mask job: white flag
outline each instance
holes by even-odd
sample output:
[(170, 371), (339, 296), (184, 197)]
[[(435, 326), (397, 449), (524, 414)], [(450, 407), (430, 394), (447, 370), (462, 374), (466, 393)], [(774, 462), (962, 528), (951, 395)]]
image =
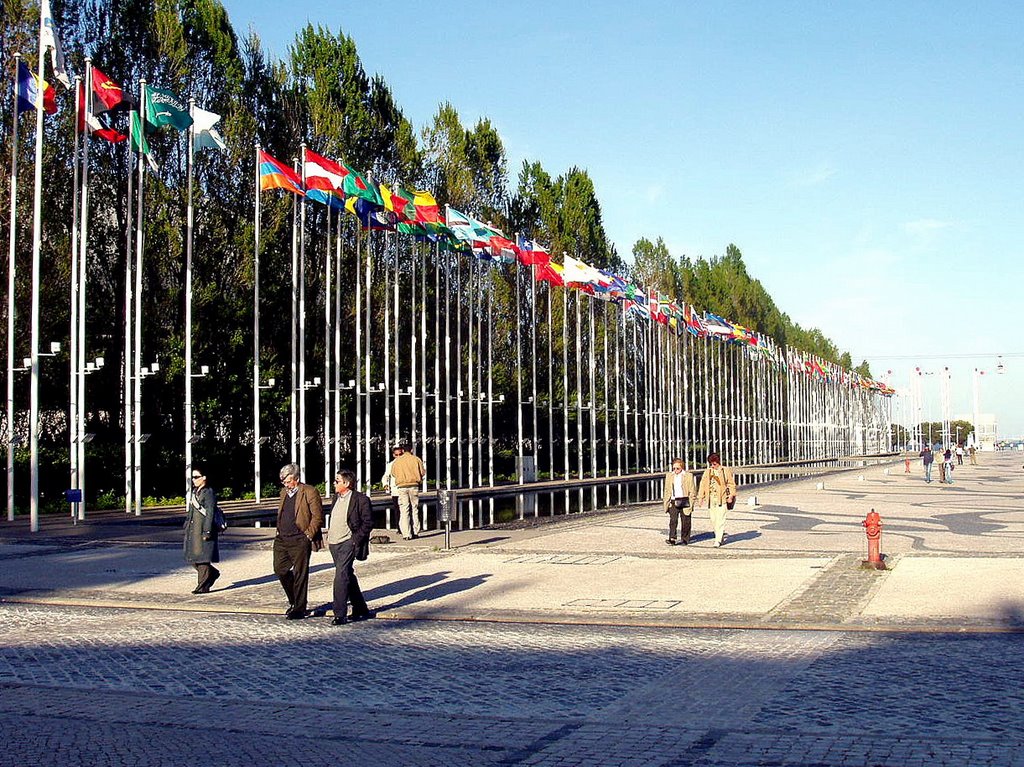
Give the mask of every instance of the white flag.
[(51, 59), (54, 76), (67, 90), (71, 88), (71, 80), (66, 70), (63, 50), (55, 31), (49, 0), (41, 0), (41, 21), (40, 34), (43, 51), (49, 50), (51, 54)]
[(226, 149), (226, 145), (219, 133), (214, 126), (221, 119), (219, 115), (194, 106), (192, 111), (194, 138), (194, 150), (205, 149), (215, 149), (222, 150)]

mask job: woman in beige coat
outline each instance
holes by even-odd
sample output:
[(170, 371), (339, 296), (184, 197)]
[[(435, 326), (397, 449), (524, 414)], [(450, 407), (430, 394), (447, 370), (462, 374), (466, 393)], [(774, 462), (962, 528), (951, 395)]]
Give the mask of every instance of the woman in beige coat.
[(737, 487), (732, 470), (721, 465), (720, 456), (716, 453), (711, 453), (708, 457), (709, 468), (704, 472), (700, 482), (697, 497), (698, 502), (708, 501), (709, 507), (709, 515), (714, 529), (715, 541), (715, 547), (720, 547), (725, 539), (724, 527), (726, 519), (727, 508), (735, 503)]
[(672, 462), (672, 469), (666, 474), (663, 495), (663, 506), (669, 515), (669, 533), (666, 543), (670, 545), (676, 545), (677, 539), (677, 527), (681, 517), (680, 541), (684, 546), (689, 543), (691, 531), (692, 511), (696, 495), (695, 481), (691, 472), (685, 470), (683, 459), (675, 458)]

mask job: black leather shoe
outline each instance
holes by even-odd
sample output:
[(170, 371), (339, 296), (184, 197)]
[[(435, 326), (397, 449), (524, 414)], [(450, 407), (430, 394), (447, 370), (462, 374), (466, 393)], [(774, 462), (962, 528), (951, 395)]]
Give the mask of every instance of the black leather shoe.
[(670, 538), (666, 540), (666, 544), (672, 546), (676, 545), (676, 540), (672, 538)]
[(285, 615), (286, 619), (290, 620), (294, 620), (305, 619), (307, 616), (305, 610), (300, 610), (292, 609)]
[(350, 617), (349, 615), (349, 620), (354, 621), (354, 622), (367, 620), (371, 619), (375, 617), (375, 612), (367, 610), (368, 611), (357, 613), (353, 613)]
[(208, 592), (213, 585), (221, 574), (219, 570), (215, 570), (211, 576), (204, 585), (205, 591)]
[(287, 616), (293, 611), (293, 606), (290, 602), (284, 612), (284, 615)]
[(344, 616), (335, 616), (331, 622), (331, 625), (345, 625), (348, 623), (348, 619)]

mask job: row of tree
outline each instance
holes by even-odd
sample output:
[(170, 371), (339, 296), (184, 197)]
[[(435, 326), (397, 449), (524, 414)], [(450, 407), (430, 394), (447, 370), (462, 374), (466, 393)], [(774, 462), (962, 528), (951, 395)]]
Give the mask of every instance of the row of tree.
[[(467, 127), (453, 105), (441, 104), (430, 123), (417, 131), (402, 112), (384, 78), (366, 73), (350, 36), (311, 25), (300, 31), (283, 62), (266, 55), (255, 31), (240, 38), (218, 0), (70, 0), (51, 4), (72, 73), (83, 73), (85, 55), (131, 92), (143, 78), (221, 115), (220, 130), (229, 148), (197, 159), (193, 338), (195, 358), (211, 363), (212, 375), (196, 389), (195, 416), (205, 442), (196, 455), (218, 465), (223, 484), (245, 488), (251, 460), (251, 402), (253, 250), (253, 148), (257, 143), (279, 159), (296, 156), (302, 144), (387, 180), (431, 190), (438, 200), (510, 232), (518, 232), (545, 244), (554, 255), (570, 254), (848, 368), (852, 361), (817, 329), (805, 330), (779, 309), (760, 282), (748, 274), (739, 249), (730, 244), (724, 256), (694, 259), (671, 253), (660, 238), (638, 240), (627, 262), (608, 239), (593, 182), (585, 170), (573, 167), (555, 177), (538, 162), (525, 162), (512, 188), (502, 138), (486, 117)], [(157, 494), (178, 494), (181, 482), (184, 250), (186, 146), (174, 131), (149, 138), (160, 165), (159, 181), (147, 187), (145, 230), (148, 243), (143, 284), (145, 359), (161, 361), (160, 384), (147, 385), (143, 406), (148, 431), (159, 436), (146, 448), (147, 485)], [(124, 325), (121, 293), (130, 225), (127, 181), (135, 161), (125, 145), (91, 140), (90, 237), (88, 256), (87, 356), (118, 360)], [(73, 93), (61, 92), (59, 113), (46, 119), (44, 133), (42, 342), (67, 338), (69, 322), (68, 292), (73, 211), (71, 172), (75, 159)], [(261, 304), (265, 375), (286, 379), (290, 349), (292, 200), (276, 193), (263, 200)], [(92, 469), (91, 496), (121, 492), (120, 366), (112, 363), (89, 379), (88, 412)], [(44, 364), (40, 398), (45, 412), (41, 485), (44, 499), (56, 505), (67, 480), (67, 369), (59, 357)], [(25, 118), (18, 147), (22, 175), (15, 236), (17, 268), (15, 336), (18, 360), (28, 352), (32, 202), (29, 181), (34, 138)], [(32, 64), (38, 43), (38, 6), (4, 0), (0, 50), (21, 51)], [(287, 433), (288, 393), (282, 388), (266, 394), (266, 432)], [(6, 158), (12, 154), (13, 102), (5, 100), (0, 111), (0, 141)], [(27, 383), (18, 381), (18, 415), (7, 434), (26, 433)], [(309, 315), (315, 317), (323, 301), (317, 275), (311, 271)], [(8, 223), (9, 178), (2, 181), (3, 222)], [(509, 379), (509, 362), (498, 361), (495, 377)], [(325, 211), (311, 216), (310, 228), (323, 227)], [(373, 303), (382, 308), (382, 284)], [(19, 452), (19, 471), (25, 467), (24, 451)]]

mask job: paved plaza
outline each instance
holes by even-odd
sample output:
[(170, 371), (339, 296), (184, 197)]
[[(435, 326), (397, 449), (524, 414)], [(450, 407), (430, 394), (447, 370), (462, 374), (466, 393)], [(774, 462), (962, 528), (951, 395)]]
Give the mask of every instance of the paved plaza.
[[(269, 568), (272, 530), (232, 527), (222, 543), (222, 577), (210, 595), (190, 595), (195, 573), (181, 562), (180, 529), (91, 523), (72, 528), (49, 522), (35, 535), (20, 522), (0, 524), (0, 719), (3, 738), (0, 765), (801, 765), (1024, 765), (1024, 459), (1018, 454), (984, 454), (980, 467), (960, 466), (953, 485), (925, 484), (917, 466), (906, 476), (901, 463), (741, 490), (724, 548), (713, 549), (706, 511), (698, 510), (690, 547), (664, 545), (666, 514), (648, 505), (539, 524), (456, 532), (449, 552), (438, 532), (414, 541), (375, 546), (357, 570), (376, 620), (334, 628), (328, 616), (285, 622), (283, 595)], [(866, 548), (862, 519), (872, 507), (882, 515), (887, 571), (861, 570)], [(314, 556), (309, 604), (327, 613), (333, 568), (325, 552)]]

